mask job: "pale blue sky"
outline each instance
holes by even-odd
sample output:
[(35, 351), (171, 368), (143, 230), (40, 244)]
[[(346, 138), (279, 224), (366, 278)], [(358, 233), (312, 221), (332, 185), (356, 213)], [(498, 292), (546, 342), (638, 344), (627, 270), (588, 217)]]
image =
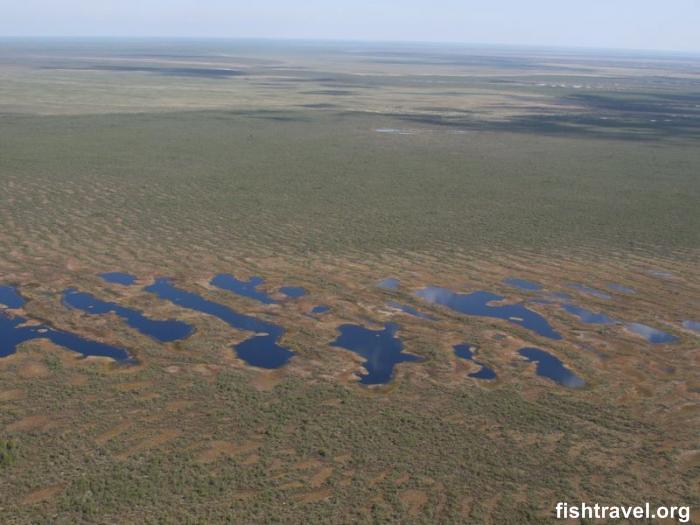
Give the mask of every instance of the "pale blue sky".
[(47, 35), (64, 36), (178, 36), (207, 37), (251, 37), (358, 40), (440, 41), (473, 43), (700, 51), (700, 0), (482, 0), (114, 0), (0, 0), (0, 35), (9, 36)]

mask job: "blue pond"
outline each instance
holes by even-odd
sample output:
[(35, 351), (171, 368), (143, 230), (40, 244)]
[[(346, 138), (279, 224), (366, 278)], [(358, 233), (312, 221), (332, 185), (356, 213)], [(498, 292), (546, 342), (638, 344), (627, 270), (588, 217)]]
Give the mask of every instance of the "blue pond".
[(167, 300), (181, 307), (211, 315), (225, 322), (235, 329), (257, 333), (258, 334), (234, 346), (238, 356), (250, 365), (262, 368), (278, 368), (287, 363), (294, 353), (278, 345), (277, 341), (285, 333), (283, 328), (247, 315), (239, 313), (224, 305), (206, 299), (195, 293), (179, 289), (173, 285), (170, 279), (164, 278), (158, 278), (153, 285), (146, 287), (146, 291), (154, 294), (161, 299)]
[(495, 294), (484, 291), (479, 291), (469, 294), (460, 294), (444, 288), (431, 286), (416, 292), (418, 296), (434, 304), (442, 305), (464, 314), (476, 316), (489, 317), (507, 320), (512, 323), (520, 325), (550, 339), (561, 339), (561, 335), (552, 328), (544, 317), (520, 304), (513, 304), (490, 306), (490, 302), (503, 300), (504, 298)]
[(162, 342), (169, 342), (185, 338), (193, 332), (193, 328), (185, 322), (174, 320), (155, 320), (147, 318), (139, 311), (121, 306), (117, 304), (100, 300), (88, 293), (80, 292), (73, 289), (68, 289), (63, 292), (62, 303), (68, 307), (81, 310), (91, 315), (102, 315), (110, 313), (114, 313), (126, 321), (128, 325), (142, 333)]
[(15, 287), (7, 285), (2, 285), (0, 288), (0, 305), (4, 305), (10, 309), (15, 309), (20, 308), (24, 305), (26, 301), (24, 299), (19, 293)]
[(256, 276), (251, 277), (248, 281), (242, 281), (229, 274), (219, 274), (213, 278), (210, 282), (213, 286), (232, 292), (236, 294), (256, 300), (264, 304), (274, 304), (276, 301), (266, 293), (257, 289), (258, 286), (264, 283), (264, 279), (260, 277)]
[(494, 380), (497, 376), (494, 370), (479, 362), (474, 359), (474, 354), (470, 345), (464, 344), (459, 344), (452, 347), (457, 358), (458, 357), (465, 360), (471, 361), (480, 366), (481, 366), (481, 369), (474, 373), (468, 374), (468, 376), (476, 379), (487, 380)]
[(20, 326), (28, 320), (22, 317), (10, 317), (0, 311), (0, 357), (5, 357), (15, 353), (18, 345), (24, 342), (37, 339), (46, 339), (55, 344), (86, 356), (99, 356), (108, 357), (121, 362), (134, 362), (125, 350), (102, 343), (89, 340), (68, 332), (57, 330), (46, 325)]
[(377, 286), (380, 288), (385, 289), (392, 290), (397, 289), (400, 283), (399, 279), (393, 278), (386, 278), (379, 282)]
[(304, 296), (307, 294), (307, 290), (302, 287), (286, 286), (279, 288), (280, 292), (289, 297), (294, 298), (299, 298)]
[(599, 290), (580, 284), (572, 284), (569, 286), (585, 294), (590, 295), (596, 297), (600, 299), (609, 300), (613, 298), (608, 294)]
[(421, 319), (434, 321), (436, 319), (422, 312), (411, 306), (402, 304), (395, 302), (391, 301), (386, 304), (391, 308), (399, 310), (410, 315)]
[(562, 362), (557, 358), (549, 353), (537, 348), (522, 348), (518, 352), (529, 361), (537, 363), (536, 371), (537, 375), (550, 379), (568, 388), (580, 388), (584, 386), (585, 382), (564, 366)]
[(673, 343), (677, 341), (678, 337), (654, 328), (640, 323), (628, 323), (624, 326), (629, 330), (634, 333), (641, 336), (649, 342), (653, 344), (658, 344)]
[(542, 289), (541, 285), (535, 282), (517, 278), (507, 278), (503, 280), (503, 283), (517, 288), (522, 290), (531, 291), (538, 291)]
[(637, 291), (633, 288), (614, 283), (610, 283), (606, 286), (611, 289), (615, 291), (627, 294), (633, 294)]
[(318, 305), (312, 308), (311, 313), (314, 314), (323, 314), (328, 312), (332, 309), (329, 306), (325, 305)]
[(700, 322), (696, 321), (688, 320), (684, 321), (683, 321), (682, 325), (684, 328), (698, 332), (700, 332)]
[(352, 351), (366, 359), (363, 365), (368, 373), (361, 376), (360, 382), (367, 385), (374, 384), (386, 384), (391, 380), (395, 365), (402, 362), (413, 362), (422, 360), (417, 356), (403, 353), (403, 346), (400, 340), (395, 335), (399, 325), (388, 323), (383, 330), (374, 331), (358, 325), (346, 324), (339, 326), (340, 336), (332, 342), (330, 346), (343, 348)]
[(127, 286), (133, 285), (136, 281), (136, 277), (130, 274), (121, 272), (109, 272), (100, 274), (100, 277), (105, 281), (109, 283), (118, 284), (122, 285)]
[(607, 325), (616, 324), (615, 320), (604, 314), (600, 313), (596, 313), (581, 307), (571, 304), (564, 304), (560, 306), (569, 313), (578, 317), (583, 322), (589, 324), (602, 324)]

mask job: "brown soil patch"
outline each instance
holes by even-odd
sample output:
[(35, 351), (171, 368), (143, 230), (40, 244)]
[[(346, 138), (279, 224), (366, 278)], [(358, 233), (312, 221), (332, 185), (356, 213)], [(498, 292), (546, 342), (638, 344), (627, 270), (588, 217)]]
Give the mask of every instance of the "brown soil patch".
[(101, 434), (95, 438), (95, 442), (99, 445), (101, 445), (107, 442), (121, 434), (129, 428), (131, 427), (131, 423), (127, 421), (121, 423), (109, 430)]
[(28, 362), (21, 366), (18, 370), (18, 376), (24, 379), (43, 378), (50, 376), (50, 371), (47, 366), (42, 363)]
[(305, 470), (313, 468), (318, 468), (322, 466), (321, 462), (315, 459), (311, 459), (297, 463), (293, 468), (299, 470)]
[(408, 512), (413, 515), (417, 514), (428, 501), (428, 495), (423, 491), (414, 489), (410, 489), (402, 492), (399, 497), (404, 505), (408, 506)]
[(81, 386), (87, 384), (89, 379), (88, 376), (87, 376), (80, 374), (76, 374), (68, 379), (67, 383), (72, 386)]
[(25, 391), (21, 389), (9, 389), (11, 390), (0, 391), (0, 402), (7, 401), (11, 401), (21, 399), (25, 397)]
[(164, 429), (151, 438), (144, 440), (136, 445), (117, 455), (117, 459), (125, 459), (134, 454), (155, 448), (156, 448), (174, 439), (182, 433), (176, 429)]
[(245, 458), (242, 462), (241, 460), (241, 465), (242, 465), (246, 466), (255, 464), (259, 461), (260, 457), (258, 454), (253, 454)]
[(210, 443), (209, 448), (200, 453), (196, 461), (203, 463), (209, 463), (215, 461), (223, 456), (232, 456), (244, 454), (256, 450), (261, 444), (251, 441), (249, 441), (239, 445), (229, 442), (223, 441), (214, 441)]
[(317, 488), (324, 484), (332, 475), (335, 470), (331, 467), (325, 467), (320, 469), (316, 474), (311, 477), (309, 481), (309, 485), (313, 488)]
[(310, 503), (322, 501), (331, 497), (332, 495), (332, 489), (325, 489), (323, 490), (314, 491), (303, 494), (298, 495), (297, 498), (300, 502), (305, 503)]
[(29, 505), (42, 502), (52, 498), (64, 490), (67, 484), (63, 483), (53, 485), (35, 490), (31, 492), (22, 499), (22, 504)]
[(255, 375), (250, 384), (258, 391), (269, 391), (282, 382), (284, 378), (283, 374), (277, 370), (273, 372), (260, 372)]
[(176, 412), (187, 409), (193, 406), (194, 402), (186, 400), (181, 400), (177, 401), (170, 402), (165, 405), (166, 410), (172, 412)]
[(36, 415), (34, 416), (28, 416), (8, 425), (6, 428), (6, 432), (20, 432), (40, 429), (45, 427), (51, 422), (50, 418), (44, 415)]

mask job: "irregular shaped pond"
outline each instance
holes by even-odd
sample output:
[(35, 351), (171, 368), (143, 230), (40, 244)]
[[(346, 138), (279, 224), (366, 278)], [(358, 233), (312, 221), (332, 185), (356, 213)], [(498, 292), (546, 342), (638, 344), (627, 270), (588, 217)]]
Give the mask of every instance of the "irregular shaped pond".
[(264, 304), (274, 304), (276, 301), (263, 291), (256, 290), (258, 286), (265, 282), (261, 277), (255, 276), (251, 277), (248, 281), (242, 281), (229, 274), (219, 274), (210, 281), (211, 284), (217, 287), (237, 294), (246, 297), (256, 300)]
[(542, 285), (535, 282), (517, 278), (507, 278), (503, 280), (503, 283), (517, 288), (522, 290), (531, 291), (537, 291), (542, 290)]
[(601, 299), (609, 300), (613, 298), (608, 294), (599, 290), (580, 284), (572, 284), (569, 286), (581, 292)]
[(383, 330), (376, 331), (368, 329), (358, 325), (346, 324), (339, 326), (340, 336), (329, 345), (352, 351), (366, 359), (363, 365), (367, 373), (361, 376), (360, 383), (368, 385), (373, 384), (386, 384), (391, 380), (395, 364), (403, 362), (413, 362), (422, 360), (417, 356), (403, 353), (403, 346), (400, 340), (395, 335), (399, 325), (388, 323)]
[(564, 304), (560, 306), (569, 313), (578, 317), (583, 322), (589, 324), (602, 324), (606, 325), (615, 324), (615, 320), (604, 314), (600, 313), (596, 313), (578, 306), (571, 304)]
[(91, 315), (102, 315), (113, 313), (125, 320), (128, 325), (142, 333), (161, 342), (169, 342), (182, 339), (190, 335), (193, 331), (193, 327), (181, 321), (173, 320), (155, 320), (147, 318), (139, 311), (121, 306), (117, 304), (100, 300), (88, 293), (79, 292), (74, 289), (68, 289), (63, 292), (62, 303), (71, 308), (81, 310)]
[(100, 276), (105, 282), (127, 286), (133, 285), (136, 281), (136, 277), (130, 274), (121, 272), (109, 272), (100, 274)]
[(624, 326), (629, 330), (634, 333), (641, 336), (649, 342), (653, 344), (663, 344), (676, 342), (679, 338), (675, 336), (649, 326), (639, 323), (628, 323)]
[(307, 294), (307, 290), (302, 287), (286, 286), (279, 288), (280, 292), (289, 297), (294, 298), (299, 298), (304, 296)]
[(468, 377), (484, 380), (494, 380), (497, 376), (494, 370), (488, 367), (482, 363), (475, 360), (474, 357), (471, 346), (466, 344), (453, 345), (454, 354), (458, 357), (465, 360), (471, 361), (481, 367), (481, 369), (474, 373), (468, 374)]
[(377, 286), (382, 289), (386, 289), (391, 290), (397, 289), (400, 283), (399, 279), (393, 278), (387, 278), (380, 281)]
[(28, 321), (22, 317), (10, 317), (0, 311), (0, 357), (5, 357), (15, 353), (18, 345), (24, 342), (37, 339), (46, 339), (55, 344), (86, 356), (97, 356), (108, 357), (120, 362), (129, 363), (135, 362), (125, 350), (109, 345), (83, 338), (69, 332), (58, 330), (43, 324), (30, 326), (20, 326)]
[(683, 321), (682, 325), (684, 328), (698, 332), (700, 332), (700, 322), (696, 321), (686, 320), (687, 321)]
[(518, 352), (529, 361), (537, 363), (536, 371), (537, 375), (550, 379), (568, 388), (580, 388), (585, 386), (585, 382), (564, 366), (562, 362), (557, 358), (549, 353), (537, 348), (522, 348)]
[(393, 301), (386, 304), (393, 309), (399, 310), (410, 315), (421, 319), (434, 321), (434, 318), (424, 313), (419, 311), (415, 308), (411, 306), (398, 303)]
[(295, 353), (278, 345), (277, 341), (285, 333), (283, 328), (248, 315), (241, 314), (224, 305), (206, 299), (195, 293), (179, 289), (173, 285), (170, 279), (164, 278), (158, 278), (153, 285), (149, 286), (144, 289), (162, 299), (167, 300), (179, 306), (216, 317), (238, 330), (254, 332), (258, 334), (265, 334), (269, 337), (256, 335), (234, 346), (238, 356), (250, 365), (265, 368), (278, 368), (287, 363)]
[(520, 304), (513, 304), (490, 306), (490, 302), (503, 300), (504, 298), (495, 294), (484, 291), (479, 291), (469, 294), (461, 294), (453, 292), (449, 289), (431, 286), (415, 292), (418, 296), (434, 304), (438, 304), (468, 315), (497, 318), (506, 320), (512, 323), (517, 324), (534, 331), (540, 335), (552, 339), (561, 339), (561, 335), (552, 328), (544, 317)]
[(21, 296), (15, 287), (7, 285), (2, 285), (0, 288), (0, 304), (5, 306), (10, 309), (17, 309), (22, 307), (26, 303), (25, 299)]

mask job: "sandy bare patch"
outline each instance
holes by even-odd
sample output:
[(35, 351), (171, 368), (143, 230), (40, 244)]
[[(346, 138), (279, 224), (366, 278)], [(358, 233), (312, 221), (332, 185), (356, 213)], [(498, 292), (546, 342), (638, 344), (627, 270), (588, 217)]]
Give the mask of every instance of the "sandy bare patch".
[(317, 488), (324, 484), (332, 475), (335, 470), (331, 467), (325, 467), (321, 469), (309, 479), (309, 485), (313, 488)]
[(7, 401), (11, 401), (21, 399), (25, 397), (25, 391), (21, 389), (11, 389), (9, 390), (0, 391), (0, 402)]
[(324, 489), (310, 492), (298, 495), (297, 498), (300, 502), (305, 503), (310, 503), (322, 501), (327, 499), (331, 497), (333, 493), (331, 489)]
[(44, 378), (50, 376), (50, 371), (46, 365), (42, 363), (32, 362), (28, 362), (19, 367), (18, 372), (19, 377), (25, 379), (40, 378)]
[(103, 444), (118, 436), (131, 427), (131, 422), (127, 421), (124, 421), (111, 429), (101, 434), (95, 438), (95, 442), (99, 445)]
[(132, 455), (161, 446), (174, 439), (181, 434), (181, 431), (176, 429), (166, 429), (162, 430), (152, 437), (144, 440), (116, 456), (119, 459), (125, 459)]
[(35, 490), (26, 495), (22, 500), (22, 504), (29, 505), (39, 503), (50, 499), (63, 491), (66, 486), (66, 483), (59, 483)]
[(403, 504), (407, 506), (409, 514), (414, 515), (418, 513), (428, 500), (427, 494), (423, 491), (415, 489), (409, 489), (402, 492), (399, 497)]
[(49, 417), (44, 415), (36, 415), (34, 416), (28, 416), (8, 425), (6, 428), (6, 432), (21, 432), (39, 429), (47, 427), (51, 421)]

